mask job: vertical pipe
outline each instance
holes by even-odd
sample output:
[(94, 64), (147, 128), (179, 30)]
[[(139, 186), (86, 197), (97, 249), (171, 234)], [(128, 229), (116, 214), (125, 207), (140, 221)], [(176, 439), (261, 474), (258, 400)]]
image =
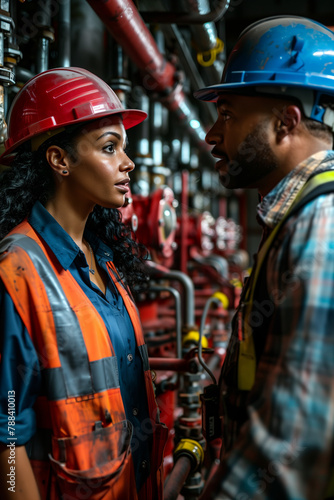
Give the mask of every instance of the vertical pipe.
[(182, 358), (182, 329), (181, 306), (181, 297), (179, 292), (175, 289), (171, 287), (161, 286), (153, 286), (155, 287), (150, 287), (150, 291), (166, 291), (173, 295), (175, 302), (175, 311), (176, 331), (176, 335), (177, 339), (176, 344), (176, 350), (177, 358)]
[(37, 51), (36, 56), (36, 72), (37, 74), (47, 70), (49, 65), (49, 40), (42, 36), (38, 39)]
[(50, 40), (53, 40), (53, 34), (51, 30), (51, 0), (46, 0), (43, 5), (43, 9), (39, 9), (37, 12), (39, 17), (38, 24), (39, 31), (38, 38), (37, 50), (36, 55), (36, 73), (43, 72), (49, 68), (49, 48)]
[(70, 24), (71, 20), (71, 0), (64, 0), (60, 3), (59, 10), (59, 16), (58, 21), (59, 25), (58, 44), (58, 63), (59, 67), (69, 67), (71, 64), (71, 28)]
[(189, 179), (189, 172), (186, 170), (182, 170), (182, 181), (181, 204), (181, 223), (180, 254), (180, 269), (183, 273), (187, 273), (187, 266), (188, 256), (187, 247), (188, 223), (188, 201)]
[(104, 38), (105, 26), (101, 20), (84, 0), (71, 0), (71, 65), (85, 68), (105, 80), (107, 70), (105, 60), (105, 49)]

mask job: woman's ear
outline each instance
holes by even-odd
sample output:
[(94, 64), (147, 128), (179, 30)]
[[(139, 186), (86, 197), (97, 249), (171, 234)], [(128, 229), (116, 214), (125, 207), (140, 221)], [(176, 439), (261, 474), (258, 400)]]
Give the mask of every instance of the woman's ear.
[(288, 135), (294, 133), (296, 129), (301, 122), (302, 118), (302, 113), (298, 106), (292, 104), (283, 108), (283, 110), (279, 112), (275, 113), (276, 117), (275, 122), (275, 130), (277, 139), (277, 143), (281, 141)]
[(69, 175), (70, 169), (70, 162), (68, 153), (62, 148), (56, 145), (52, 145), (47, 149), (46, 154), (46, 158), (50, 166), (54, 172), (63, 177)]

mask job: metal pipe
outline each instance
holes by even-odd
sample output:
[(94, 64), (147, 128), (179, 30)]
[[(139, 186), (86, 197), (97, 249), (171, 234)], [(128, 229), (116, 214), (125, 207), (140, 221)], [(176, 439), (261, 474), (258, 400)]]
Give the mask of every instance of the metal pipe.
[(35, 76), (35, 73), (27, 69), (20, 66), (16, 66), (15, 68), (16, 82), (25, 83), (29, 80)]
[[(138, 157), (135, 157), (134, 159), (136, 166), (139, 161), (139, 164), (144, 161), (143, 158), (145, 158), (145, 162), (148, 162), (152, 167), (152, 159), (149, 155), (150, 137), (150, 119), (143, 121), (140, 127), (136, 127), (135, 134), (133, 140), (135, 143), (135, 152)], [(143, 88), (139, 85), (133, 88), (132, 97), (134, 101), (131, 105), (131, 107), (137, 107), (142, 110), (147, 112), (149, 115), (149, 97), (144, 92)], [(146, 194), (140, 193), (144, 195)]]
[(177, 461), (168, 478), (167, 483), (164, 489), (164, 500), (176, 500), (189, 474), (191, 470), (192, 465), (191, 460), (188, 456), (181, 456)]
[(185, 322), (187, 326), (194, 327), (195, 323), (195, 294), (193, 281), (184, 273), (180, 271), (174, 270), (170, 270), (161, 266), (156, 266), (153, 261), (148, 261), (147, 263), (154, 272), (151, 279), (157, 279), (161, 278), (169, 280), (174, 280), (179, 282), (183, 286), (185, 294), (185, 302), (184, 306)]
[(190, 258), (197, 263), (201, 265), (207, 265), (212, 267), (222, 278), (227, 279), (228, 277), (228, 261), (223, 257), (218, 255), (214, 255), (204, 256), (200, 254), (198, 250), (193, 247), (190, 252)]
[(149, 357), (149, 364), (151, 369), (189, 373), (198, 373), (199, 369), (197, 362), (193, 359), (188, 360), (181, 358), (182, 359), (174, 358), (152, 357)]
[(36, 56), (36, 72), (37, 74), (47, 70), (49, 66), (49, 41), (48, 39), (44, 37), (40, 37), (38, 40)]
[[(197, 115), (186, 97), (178, 80), (178, 73), (175, 67), (162, 56), (152, 35), (131, 0), (106, 0), (102, 2), (98, 0), (87, 0), (87, 1), (109, 30), (116, 42), (120, 44), (135, 64), (144, 74), (143, 85), (146, 90), (160, 95), (160, 100), (167, 109), (177, 114), (178, 118), (182, 125), (186, 127), (201, 149), (209, 152), (209, 148), (204, 141), (206, 133), (199, 123)], [(196, 122), (195, 128), (191, 126)]]
[[(200, 25), (198, 24), (190, 24), (190, 29), (195, 47), (199, 53), (206, 54), (206, 58), (211, 59), (213, 50), (216, 49), (218, 40), (218, 35), (216, 26), (214, 22), (206, 22)], [(223, 60), (224, 56), (224, 52), (215, 53), (214, 59), (211, 64), (205, 67), (206, 76), (209, 76), (212, 83), (220, 81), (224, 65)], [(202, 15), (210, 13), (210, 4), (209, 0), (182, 0), (182, 4), (185, 8), (185, 10)]]
[(185, 24), (201, 24), (209, 22), (217, 22), (224, 16), (230, 4), (230, 0), (218, 0), (215, 6), (211, 6), (209, 12), (204, 14), (184, 12), (148, 11), (142, 11), (141, 15), (145, 22), (150, 23)]
[(71, 62), (72, 66), (82, 67), (94, 73), (104, 79), (108, 74), (108, 69), (106, 65), (106, 56), (104, 38), (105, 27), (102, 21), (85, 1), (81, 0), (71, 0)]
[(61, 2), (59, 6), (59, 33), (62, 35), (58, 37), (58, 63), (60, 67), (69, 67), (71, 64), (71, 0), (67, 0)]
[(176, 329), (176, 335), (177, 339), (176, 344), (176, 353), (178, 358), (182, 358), (182, 332), (181, 309), (181, 298), (180, 294), (176, 289), (171, 287), (154, 286), (150, 287), (150, 291), (166, 291), (173, 295), (175, 302)]
[(49, 51), (50, 41), (54, 41), (54, 36), (53, 31), (51, 28), (51, 0), (46, 0), (43, 5), (43, 9), (37, 11), (40, 18), (38, 22), (39, 32), (36, 55), (36, 74), (40, 73), (49, 69)]
[(180, 253), (181, 251), (180, 260), (181, 270), (185, 273), (187, 272), (188, 254), (187, 234), (188, 232), (188, 216), (189, 194), (189, 171), (183, 170), (181, 175), (182, 177), (181, 207), (181, 244)]
[[(183, 68), (185, 68), (186, 73), (188, 76), (193, 89), (204, 88), (206, 84), (205, 84), (198, 70), (188, 46), (181, 33), (177, 26), (172, 24), (173, 25), (163, 25), (162, 29), (166, 34), (175, 38), (177, 45), (179, 49), (178, 54)], [(209, 118), (208, 121), (215, 122), (216, 118), (216, 109), (212, 106), (208, 106), (208, 103), (206, 103), (206, 108), (203, 107), (203, 113), (207, 114)], [(218, 82), (220, 79), (221, 74), (217, 80)]]
[[(217, 32), (215, 24), (212, 22), (206, 22), (200, 25), (190, 25), (190, 29), (192, 33), (198, 36), (194, 38), (194, 42), (199, 49), (203, 51), (208, 51), (212, 49), (216, 46)], [(182, 5), (185, 9), (185, 10), (194, 14), (203, 16), (204, 15), (210, 13), (210, 4), (209, 0), (182, 0)]]
[(164, 277), (168, 279), (177, 281), (183, 286), (185, 293), (185, 319), (186, 325), (191, 326), (195, 326), (195, 300), (194, 285), (192, 280), (186, 274), (176, 270), (170, 270)]
[(203, 258), (203, 263), (207, 263), (213, 267), (222, 277), (227, 279), (229, 271), (228, 267), (228, 263), (226, 259), (220, 256), (216, 255), (211, 255), (213, 256), (208, 256)]

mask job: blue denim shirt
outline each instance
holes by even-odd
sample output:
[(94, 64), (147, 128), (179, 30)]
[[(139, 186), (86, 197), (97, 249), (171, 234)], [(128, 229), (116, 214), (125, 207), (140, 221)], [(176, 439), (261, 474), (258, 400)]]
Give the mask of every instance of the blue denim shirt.
[[(102, 318), (109, 334), (117, 357), (121, 393), (127, 418), (134, 425), (134, 433), (132, 441), (132, 450), (138, 490), (147, 478), (150, 449), (150, 433), (148, 427), (148, 408), (142, 363), (136, 343), (132, 324), (122, 298), (109, 277), (105, 296), (101, 290), (90, 281), (88, 265), (84, 254), (72, 239), (38, 201), (34, 206), (29, 217), (29, 222), (52, 250), (63, 268), (69, 270)], [(37, 355), (29, 334), (21, 320), (10, 297), (0, 281), (0, 349), (1, 354), (0, 371), (0, 442), (8, 444), (8, 391), (15, 391), (16, 403), (15, 434), (17, 446), (26, 444), (36, 432), (36, 424), (33, 406), (40, 389), (41, 380)], [(112, 250), (93, 234), (85, 230), (85, 237), (89, 242), (101, 267), (106, 270), (106, 262), (112, 260), (113, 254)]]

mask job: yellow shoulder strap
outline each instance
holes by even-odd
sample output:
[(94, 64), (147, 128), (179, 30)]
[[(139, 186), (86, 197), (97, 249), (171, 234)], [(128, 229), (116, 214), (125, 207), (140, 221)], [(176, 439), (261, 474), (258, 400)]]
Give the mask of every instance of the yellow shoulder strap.
[[(251, 390), (255, 381), (256, 363), (256, 356), (253, 338), (252, 328), (248, 324), (247, 318), (249, 318), (251, 313), (254, 294), (260, 271), (270, 248), (277, 234), (284, 223), (298, 203), (314, 190), (320, 186), (334, 181), (334, 171), (327, 171), (318, 174), (311, 178), (302, 188), (298, 193), (293, 203), (282, 219), (273, 230), (263, 245), (259, 253), (256, 266), (253, 270), (247, 283), (244, 297), (245, 307), (243, 326), (243, 334), (240, 340), (238, 364), (238, 388), (241, 390)], [(239, 311), (240, 318), (238, 318), (239, 324), (239, 328), (241, 328), (242, 316), (242, 307)]]

